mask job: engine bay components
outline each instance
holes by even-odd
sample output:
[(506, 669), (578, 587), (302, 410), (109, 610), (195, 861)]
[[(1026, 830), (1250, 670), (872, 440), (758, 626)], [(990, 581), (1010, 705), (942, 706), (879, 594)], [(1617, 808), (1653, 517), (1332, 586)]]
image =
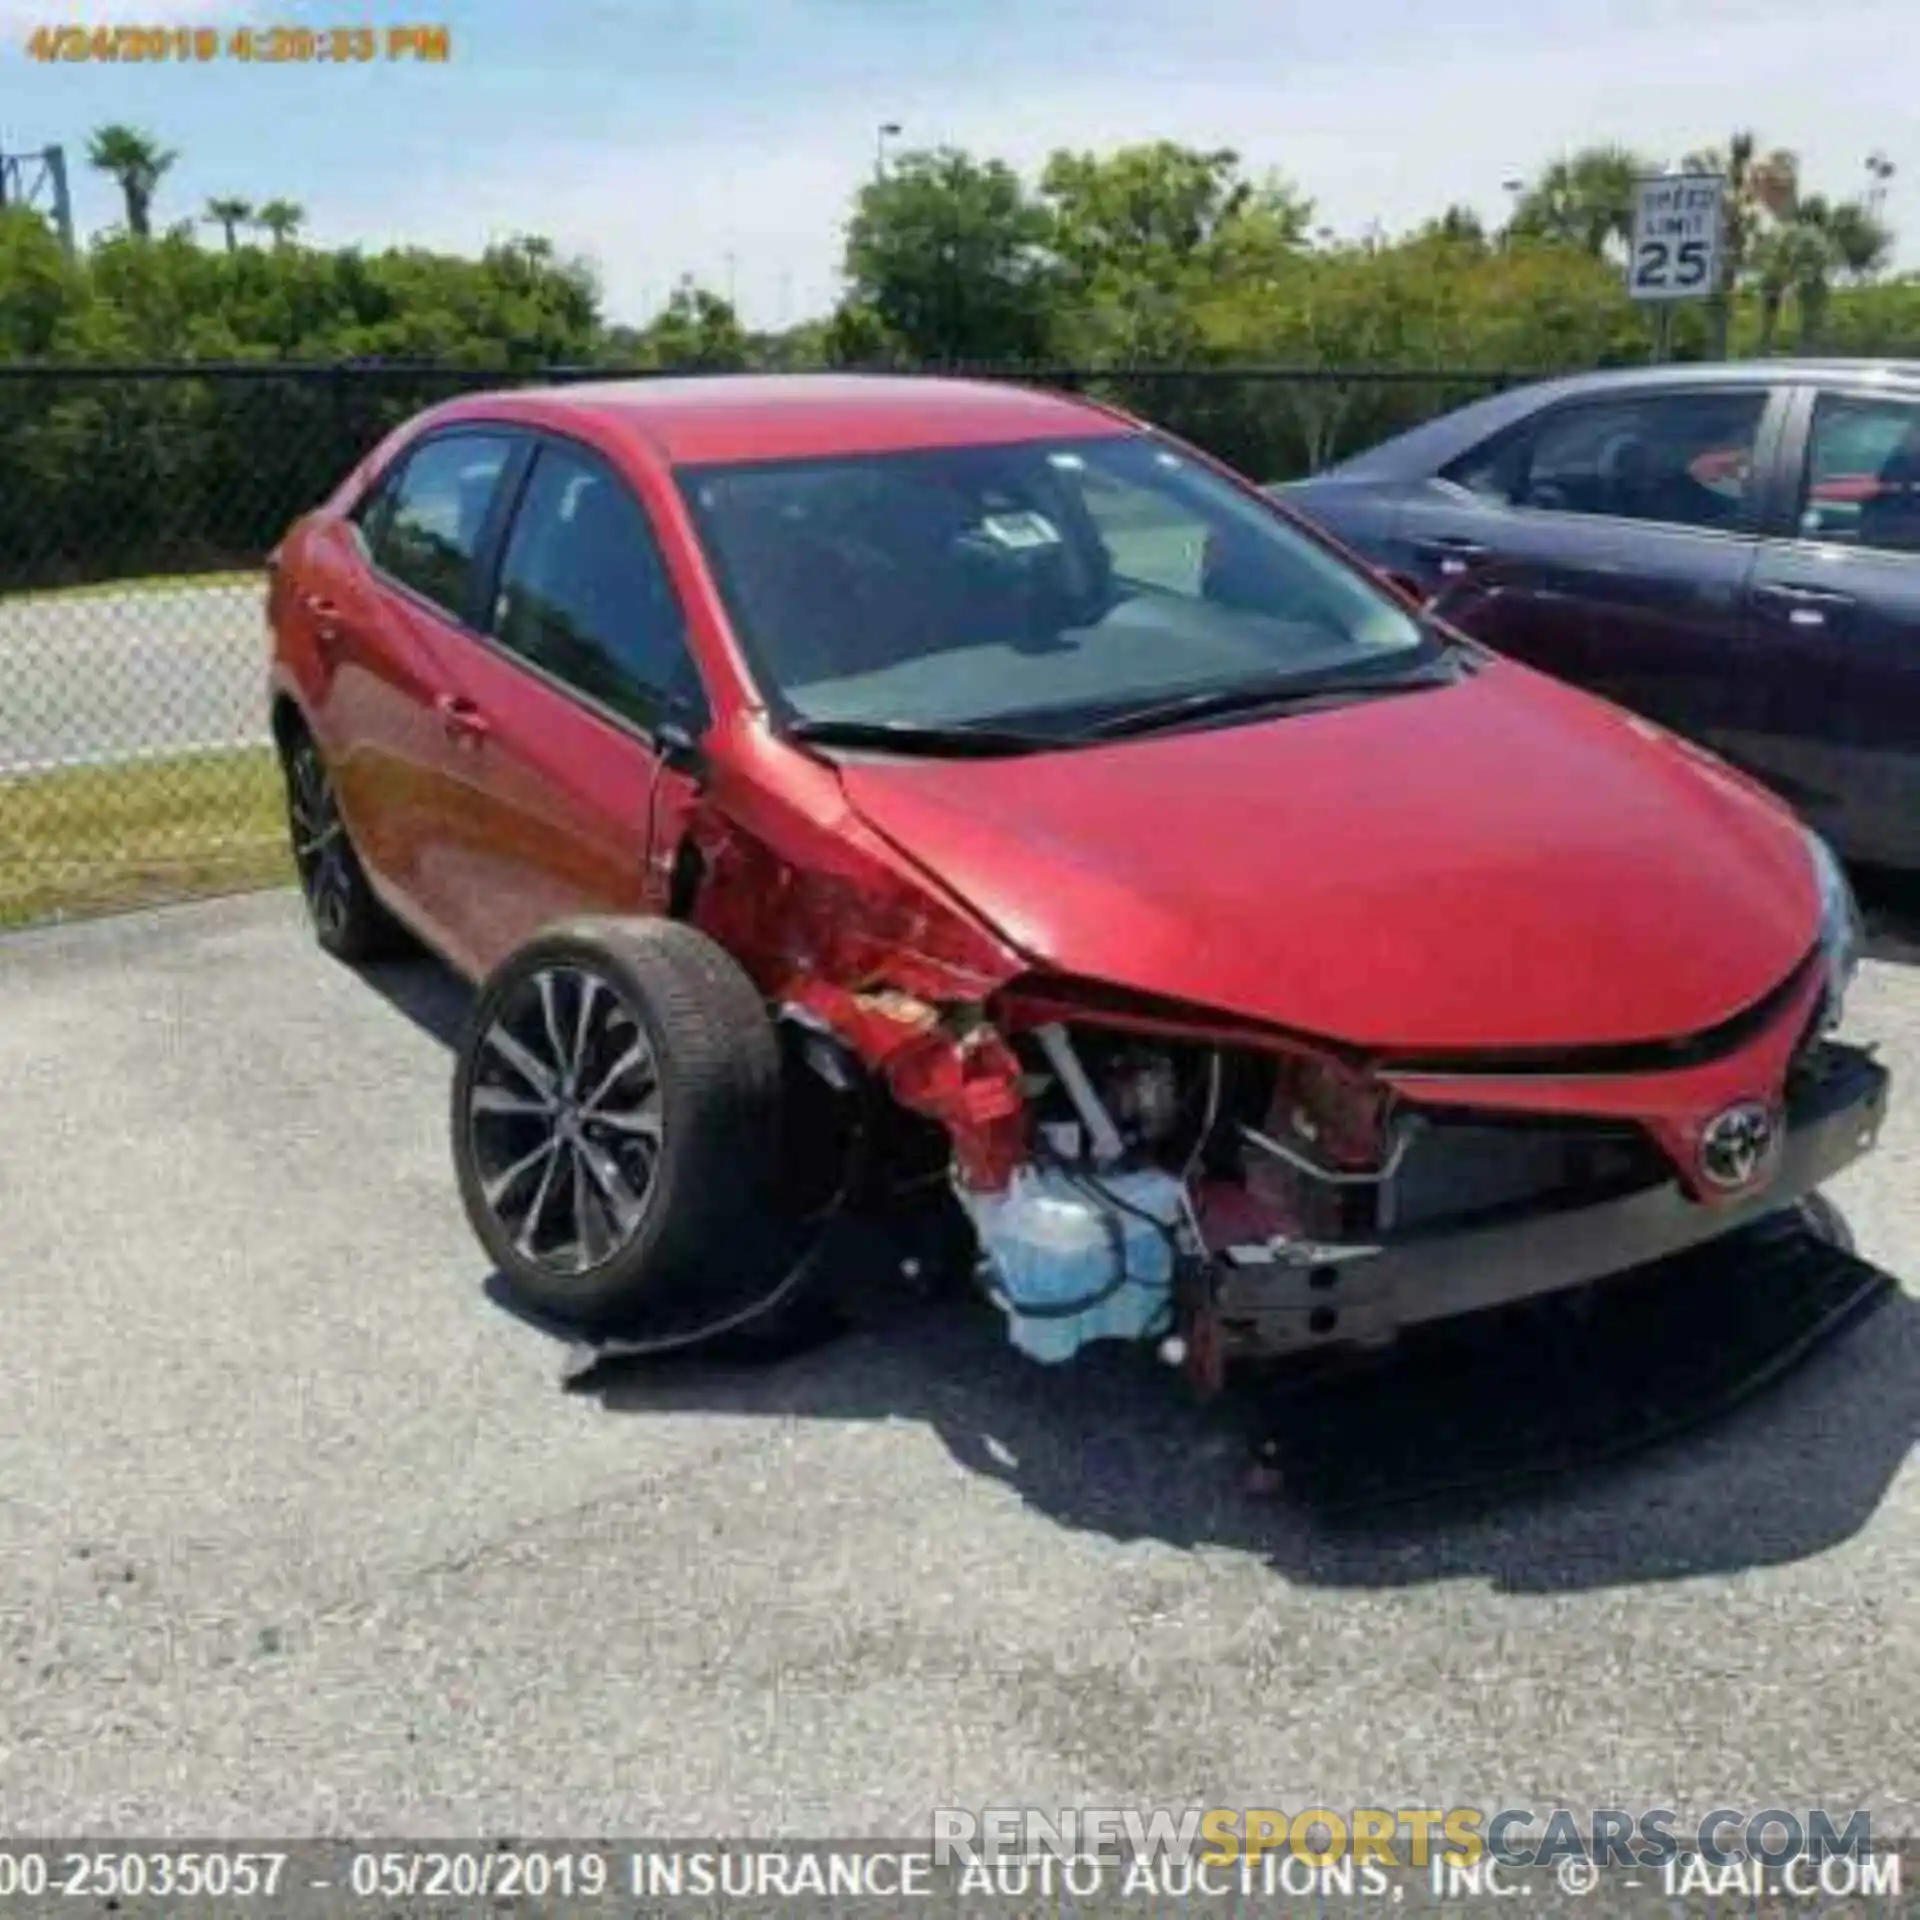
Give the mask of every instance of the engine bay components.
[(1004, 1193), (977, 1193), (958, 1183), (955, 1190), (978, 1235), (989, 1293), (1007, 1317), (1010, 1338), (1023, 1352), (1046, 1363), (1065, 1361), (1093, 1339), (1153, 1339), (1172, 1327), (1176, 1270), (1186, 1250), (1182, 1236), (1186, 1193), (1179, 1179), (1157, 1168), (1091, 1175), (1058, 1164), (1019, 1167)]

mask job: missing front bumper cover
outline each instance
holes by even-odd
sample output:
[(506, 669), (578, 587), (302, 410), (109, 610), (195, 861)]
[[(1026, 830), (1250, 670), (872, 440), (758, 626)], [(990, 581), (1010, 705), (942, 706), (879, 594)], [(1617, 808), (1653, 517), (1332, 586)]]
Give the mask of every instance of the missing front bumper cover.
[(1861, 1050), (1828, 1043), (1820, 1074), (1806, 1078), (1790, 1103), (1787, 1132), (1771, 1180), (1740, 1202), (1708, 1209), (1671, 1180), (1583, 1205), (1551, 1208), (1463, 1228), (1380, 1236), (1378, 1244), (1282, 1242), (1263, 1250), (1236, 1246), (1209, 1269), (1202, 1309), (1226, 1358), (1281, 1355), (1328, 1345), (1385, 1343), (1401, 1329), (1527, 1300), (1651, 1266), (1739, 1230), (1815, 1191), (1871, 1147), (1884, 1117), (1889, 1081), (1886, 1071)]

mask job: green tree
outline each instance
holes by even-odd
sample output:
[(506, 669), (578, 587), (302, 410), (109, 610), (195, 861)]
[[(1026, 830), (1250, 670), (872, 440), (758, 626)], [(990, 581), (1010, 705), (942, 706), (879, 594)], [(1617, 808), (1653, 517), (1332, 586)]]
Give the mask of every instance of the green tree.
[(305, 209), (297, 203), (277, 197), (262, 204), (253, 215), (254, 224), (269, 235), (275, 246), (289, 246), (306, 220)]
[(662, 312), (640, 332), (636, 345), (643, 364), (660, 368), (710, 371), (737, 370), (746, 364), (746, 337), (732, 306), (721, 296), (697, 284), (690, 275), (680, 279)]
[(255, 213), (252, 203), (242, 198), (228, 196), (210, 198), (206, 204), (202, 217), (207, 224), (219, 227), (222, 232), (225, 249), (230, 255), (237, 250), (239, 229), (253, 221)]
[(1439, 216), (1424, 223), (1416, 232), (1415, 239), (1435, 239), (1483, 249), (1489, 242), (1485, 226), (1477, 212), (1464, 204), (1456, 203), (1447, 207)]
[(88, 301), (89, 291), (85, 266), (69, 258), (48, 223), (26, 207), (0, 207), (0, 361), (47, 358), (54, 353), (64, 331)]
[(1056, 297), (1061, 311), (1060, 342), (1074, 358), (1164, 360), (1188, 356), (1199, 348), (1192, 315), (1202, 288), (1223, 274), (1262, 277), (1304, 247), (1312, 204), (1280, 180), (1250, 181), (1232, 149), (1200, 150), (1162, 141), (1120, 148), (1109, 154), (1057, 151), (1046, 164), (1039, 190), (1049, 218), (1048, 245), (1057, 264)]
[(1515, 206), (1509, 233), (1516, 239), (1550, 240), (1573, 246), (1597, 257), (1623, 254), (1631, 236), (1638, 178), (1659, 169), (1626, 147), (1608, 144), (1585, 147), (1551, 163), (1522, 193)]
[(886, 328), (874, 310), (856, 299), (842, 300), (829, 317), (822, 332), (821, 343), (827, 364), (845, 367), (875, 366), (898, 356), (898, 343), (890, 339)]
[(1894, 235), (1863, 201), (1851, 200), (1835, 204), (1830, 210), (1826, 225), (1839, 272), (1851, 281), (1865, 281), (1883, 269), (1892, 256)]
[(93, 168), (114, 178), (125, 204), (127, 233), (138, 240), (150, 237), (152, 201), (160, 180), (175, 162), (177, 154), (161, 147), (152, 136), (127, 124), (113, 123), (97, 129), (88, 142), (87, 162)]
[(1576, 245), (1534, 242), (1492, 252), (1472, 241), (1428, 232), (1394, 243), (1369, 242), (1316, 249), (1265, 290), (1223, 280), (1205, 298), (1198, 317), (1210, 357), (1327, 370), (1358, 368), (1434, 374), (1433, 381), (1281, 381), (1246, 389), (1235, 398), (1235, 418), (1196, 435), (1267, 478), (1319, 469), (1331, 460), (1486, 390), (1476, 372), (1539, 373), (1624, 360), (1644, 349), (1644, 333), (1616, 268)]
[(882, 176), (861, 188), (847, 231), (844, 267), (853, 302), (871, 312), (888, 339), (914, 358), (929, 361), (1015, 361), (1039, 357), (1047, 350), (1054, 283), (1046, 250), (1050, 221), (1011, 167), (998, 160), (978, 161), (954, 148), (902, 154)]
[(1772, 351), (1784, 302), (1790, 293), (1797, 307), (1801, 348), (1820, 346), (1835, 281), (1844, 276), (1859, 279), (1883, 261), (1890, 248), (1890, 237), (1860, 202), (1831, 203), (1825, 196), (1799, 194), (1796, 180), (1791, 194), (1777, 199), (1769, 222), (1748, 242), (1749, 278), (1759, 298), (1759, 351)]
[(748, 333), (743, 347), (749, 364), (775, 371), (795, 371), (817, 369), (828, 362), (831, 317), (806, 321), (780, 330)]

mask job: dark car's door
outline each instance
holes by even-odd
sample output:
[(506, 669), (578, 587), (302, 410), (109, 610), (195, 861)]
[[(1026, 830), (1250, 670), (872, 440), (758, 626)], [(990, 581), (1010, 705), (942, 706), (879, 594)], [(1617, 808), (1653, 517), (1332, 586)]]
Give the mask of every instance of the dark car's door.
[(1757, 645), (1781, 680), (1798, 722), (1791, 733), (1764, 740), (1753, 751), (1764, 773), (1844, 850), (1855, 858), (1920, 868), (1920, 395), (1891, 393), (1865, 384), (1799, 390), (1788, 425), (1785, 450), (1793, 482), (1759, 554), (1750, 590)]
[(459, 656), (475, 565), (512, 460), (511, 433), (462, 427), (431, 435), (416, 443), (356, 507), (351, 517), (326, 529), (325, 556), (312, 570), (304, 613), (314, 629), (327, 681), (318, 717), (342, 806), (361, 856), (421, 932), (438, 947), (449, 941), (458, 912), (429, 856), (439, 822), (455, 803), (447, 726), (459, 693)]
[[(1448, 480), (1476, 497), (1475, 553), (1438, 600), (1438, 610), (1490, 644), (1724, 750), (1779, 723), (1779, 693), (1751, 659), (1747, 586), (1756, 555), (1764, 481), (1779, 441), (1786, 398), (1762, 385), (1663, 386), (1558, 404), (1457, 464)], [(1408, 532), (1418, 535), (1418, 508), (1411, 507)]]
[(591, 449), (542, 435), (490, 554), (484, 633), (462, 659), (470, 738), (461, 808), (447, 821), (434, 859), (460, 903), (459, 958), (481, 972), (556, 919), (584, 912), (644, 912), (664, 907), (671, 877), (649, 852), (673, 846), (696, 789), (687, 773), (661, 756), (659, 730), (670, 723), (693, 740), (706, 728), (707, 710), (681, 607), (645, 508), (620, 476)]

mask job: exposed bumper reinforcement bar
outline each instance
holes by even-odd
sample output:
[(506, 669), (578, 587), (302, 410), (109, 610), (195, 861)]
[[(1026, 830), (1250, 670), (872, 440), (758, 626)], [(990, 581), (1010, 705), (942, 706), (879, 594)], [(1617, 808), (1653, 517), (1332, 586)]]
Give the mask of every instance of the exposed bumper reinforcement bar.
[(1831, 1047), (1826, 1072), (1794, 1098), (1774, 1175), (1762, 1189), (1739, 1202), (1709, 1208), (1691, 1199), (1676, 1181), (1583, 1207), (1538, 1212), (1472, 1228), (1409, 1236), (1336, 1259), (1283, 1257), (1254, 1264), (1222, 1264), (1214, 1270), (1211, 1305), (1225, 1357), (1281, 1355), (1326, 1346), (1383, 1344), (1404, 1328), (1506, 1305), (1649, 1266), (1746, 1226), (1816, 1190), (1871, 1147), (1884, 1118), (1890, 1079), (1885, 1069), (1857, 1048)]

